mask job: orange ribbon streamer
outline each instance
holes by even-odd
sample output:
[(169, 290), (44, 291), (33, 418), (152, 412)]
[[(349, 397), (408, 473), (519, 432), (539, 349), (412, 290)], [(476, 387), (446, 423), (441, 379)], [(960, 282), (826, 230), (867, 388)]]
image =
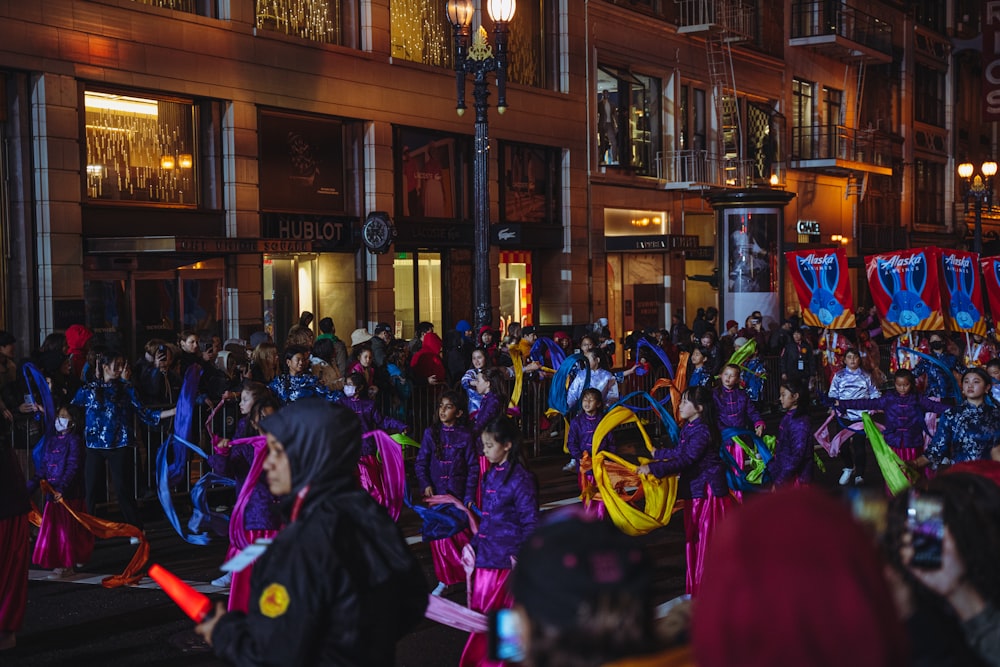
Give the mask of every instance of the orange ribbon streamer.
[[(130, 524), (103, 520), (86, 513), (74, 511), (61, 497), (58, 501), (50, 501), (60, 503), (68, 513), (98, 539), (107, 539), (125, 537), (139, 539), (139, 544), (133, 557), (121, 574), (106, 577), (101, 581), (104, 588), (113, 588), (137, 583), (142, 577), (141, 571), (149, 560), (150, 546), (143, 532), (137, 527)], [(28, 520), (38, 528), (41, 524), (41, 514), (33, 503)], [(56, 492), (44, 478), (39, 484), (44, 493), (55, 496)]]

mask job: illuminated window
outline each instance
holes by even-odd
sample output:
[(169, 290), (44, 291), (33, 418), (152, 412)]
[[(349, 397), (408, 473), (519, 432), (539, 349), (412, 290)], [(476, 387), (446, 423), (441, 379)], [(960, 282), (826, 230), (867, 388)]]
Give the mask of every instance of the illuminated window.
[(195, 111), (192, 103), (92, 91), (85, 91), (86, 181), (88, 199), (98, 201), (120, 201), (195, 206), (198, 202), (198, 164), (195, 137)]
[(597, 136), (599, 165), (630, 168), (634, 173), (642, 175), (655, 175), (655, 159), (661, 149), (660, 110), (660, 80), (652, 77), (634, 74), (628, 71), (599, 66), (597, 81)]
[(453, 62), (452, 53), (452, 28), (446, 16), (446, 2), (442, 0), (392, 0), (390, 7), (390, 17), (391, 51), (392, 57), (439, 67), (451, 67)]
[(263, 29), (321, 43), (343, 44), (343, 32), (341, 8), (341, 0), (256, 0), (256, 28)]
[(412, 253), (397, 253), (393, 261), (394, 277), (394, 303), (396, 320), (401, 321), (403, 338), (410, 338), (414, 335), (416, 324), (422, 321), (432, 322), (438, 331), (442, 331), (442, 294), (441, 285), (442, 261), (440, 253), (419, 251)]

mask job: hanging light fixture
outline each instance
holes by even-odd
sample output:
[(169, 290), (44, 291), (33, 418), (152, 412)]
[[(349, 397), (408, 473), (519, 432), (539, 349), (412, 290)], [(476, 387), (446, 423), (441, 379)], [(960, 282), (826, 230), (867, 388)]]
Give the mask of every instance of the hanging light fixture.
[(174, 156), (170, 155), (162, 155), (160, 161), (160, 165), (161, 169), (168, 170), (173, 170), (175, 167), (175, 160)]

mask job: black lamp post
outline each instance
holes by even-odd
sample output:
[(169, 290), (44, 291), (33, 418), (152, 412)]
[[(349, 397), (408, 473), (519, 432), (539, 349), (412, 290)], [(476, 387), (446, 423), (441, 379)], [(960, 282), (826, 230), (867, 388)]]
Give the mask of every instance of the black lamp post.
[(447, 0), (447, 14), (454, 30), (456, 79), (457, 83), (457, 111), (460, 116), (465, 112), (465, 82), (467, 73), (472, 75), (474, 80), (475, 135), (474, 146), (474, 292), (476, 330), (485, 325), (492, 325), (492, 314), (489, 257), (490, 243), (489, 176), (488, 101), (487, 74), (495, 71), (498, 98), (497, 109), (502, 114), (506, 108), (506, 83), (508, 24), (516, 9), (516, 0), (486, 0), (489, 13), (494, 22), (495, 55), (486, 38), (486, 31), (482, 27), (470, 41), (474, 8), (472, 0)]
[(997, 172), (998, 164), (994, 161), (984, 161), (980, 167), (981, 175), (977, 174), (973, 179), (974, 165), (969, 162), (962, 163), (957, 167), (958, 174), (963, 180), (965, 184), (964, 198), (965, 202), (965, 212), (968, 213), (970, 199), (974, 204), (974, 229), (973, 252), (982, 255), (982, 216), (983, 204), (985, 203), (988, 211), (992, 208), (993, 189), (992, 184), (993, 177)]

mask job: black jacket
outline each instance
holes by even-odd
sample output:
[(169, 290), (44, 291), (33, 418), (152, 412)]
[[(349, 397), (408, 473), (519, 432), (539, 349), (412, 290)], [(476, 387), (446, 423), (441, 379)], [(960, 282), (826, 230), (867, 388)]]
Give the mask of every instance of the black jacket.
[(427, 605), (427, 585), (421, 570), (396, 526), (382, 507), (356, 486), (352, 476), (360, 453), (361, 424), (351, 410), (315, 397), (294, 402), (261, 422), (264, 429), (284, 444), (292, 472), (293, 491), (290, 499), (301, 498), (295, 505), (285, 502), (291, 520), (253, 568), (248, 614), (228, 613), (216, 625), (212, 638), (215, 654), (237, 666), (282, 665), (393, 666), (396, 641), (419, 622)]

